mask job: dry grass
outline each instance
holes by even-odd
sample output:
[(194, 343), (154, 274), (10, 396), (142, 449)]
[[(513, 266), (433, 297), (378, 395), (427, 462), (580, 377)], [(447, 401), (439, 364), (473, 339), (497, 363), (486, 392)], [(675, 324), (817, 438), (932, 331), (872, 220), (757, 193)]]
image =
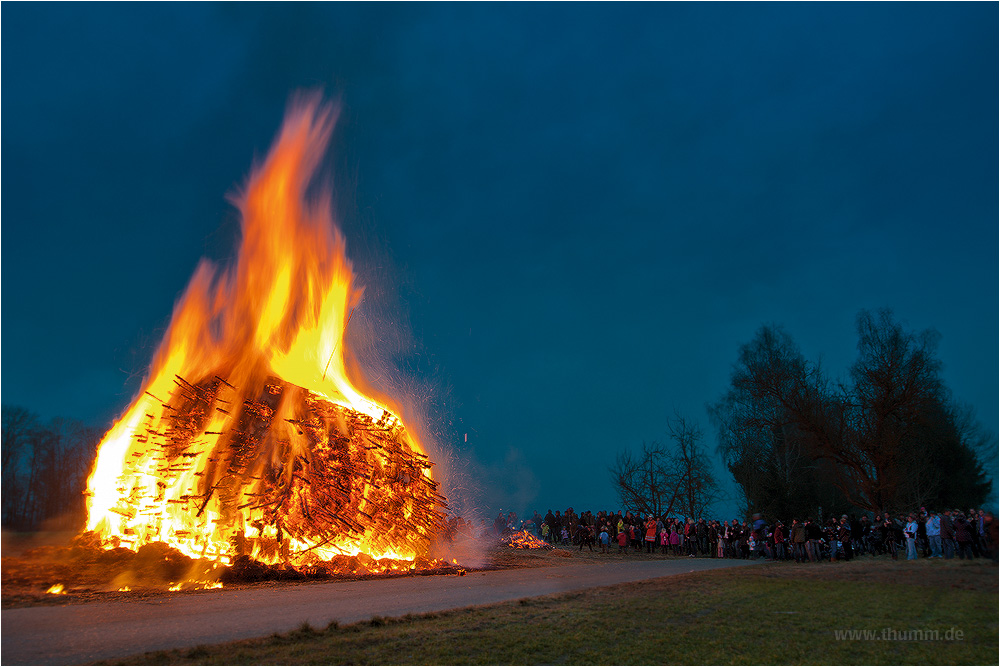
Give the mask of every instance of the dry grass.
[[(998, 664), (997, 566), (989, 561), (870, 561), (848, 563), (764, 564), (759, 567), (707, 571), (642, 582), (436, 614), (390, 619), (374, 618), (367, 622), (318, 630), (306, 626), (293, 633), (256, 640), (133, 656), (120, 664), (880, 664)], [(885, 641), (837, 640), (835, 630), (883, 630), (962, 630), (961, 641)]]

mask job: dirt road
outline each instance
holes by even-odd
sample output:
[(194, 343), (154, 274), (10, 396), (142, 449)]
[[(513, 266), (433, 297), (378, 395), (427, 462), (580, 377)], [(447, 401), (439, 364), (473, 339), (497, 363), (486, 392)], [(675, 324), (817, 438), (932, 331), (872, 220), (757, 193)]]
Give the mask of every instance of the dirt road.
[(640, 580), (702, 570), (743, 565), (749, 561), (703, 559), (599, 563), (590, 561), (559, 566), (470, 573), (465, 576), (429, 576), (366, 581), (321, 583), (279, 588), (205, 591), (153, 599), (11, 609), (3, 611), (0, 650), (3, 665), (76, 664), (129, 656), (137, 653), (256, 637), (295, 629), (305, 622), (320, 629), (335, 620), (345, 624), (378, 616), (390, 617), (459, 608)]

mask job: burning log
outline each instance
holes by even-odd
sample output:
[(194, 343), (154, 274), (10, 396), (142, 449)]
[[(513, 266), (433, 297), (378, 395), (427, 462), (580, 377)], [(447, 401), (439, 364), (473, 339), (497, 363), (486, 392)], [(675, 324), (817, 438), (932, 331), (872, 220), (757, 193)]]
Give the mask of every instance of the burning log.
[(521, 530), (510, 535), (504, 542), (508, 545), (515, 548), (532, 549), (553, 549), (553, 546), (536, 537), (526, 530)]

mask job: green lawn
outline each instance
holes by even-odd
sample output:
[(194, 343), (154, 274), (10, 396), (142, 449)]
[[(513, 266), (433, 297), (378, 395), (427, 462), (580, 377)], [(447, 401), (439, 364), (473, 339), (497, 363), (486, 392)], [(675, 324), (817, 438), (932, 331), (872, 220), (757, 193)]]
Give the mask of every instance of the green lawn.
[[(151, 653), (122, 660), (120, 664), (770, 664), (998, 664), (997, 566), (989, 561), (868, 561), (848, 563), (778, 564), (688, 574), (651, 581), (448, 612), (316, 629), (305, 627), (291, 634), (193, 649)], [(873, 641), (836, 639), (836, 631), (873, 631), (879, 635), (883, 629), (896, 632), (962, 631), (961, 641)]]

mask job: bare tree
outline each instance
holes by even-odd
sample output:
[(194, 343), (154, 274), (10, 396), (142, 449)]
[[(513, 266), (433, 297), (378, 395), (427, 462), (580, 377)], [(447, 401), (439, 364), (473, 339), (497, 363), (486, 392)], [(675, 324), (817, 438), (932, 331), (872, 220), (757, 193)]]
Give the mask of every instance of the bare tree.
[(638, 456), (627, 450), (619, 453), (610, 471), (616, 489), (623, 506), (646, 515), (662, 516), (678, 510), (688, 516), (702, 516), (708, 507), (719, 498), (718, 486), (711, 472), (711, 463), (701, 445), (702, 431), (679, 415), (668, 423), (669, 447), (657, 442), (643, 443), (641, 452)]
[(668, 432), (674, 444), (673, 457), (674, 477), (677, 483), (677, 509), (687, 517), (699, 518), (704, 516), (711, 505), (720, 498), (718, 485), (711, 471), (711, 463), (701, 444), (703, 436), (702, 430), (677, 413), (673, 418), (668, 424)]
[[(752, 343), (742, 347), (729, 393), (710, 411), (719, 429), (719, 449), (748, 499), (777, 510), (790, 509), (797, 514), (803, 498), (827, 495), (820, 486), (835, 486), (840, 502), (874, 511), (896, 510), (959, 497), (982, 503), (989, 485), (976, 452), (983, 442), (976, 428), (967, 425), (952, 408), (939, 374), (940, 364), (935, 357), (936, 332), (908, 333), (886, 308), (875, 314), (862, 310), (858, 317), (858, 358), (850, 371), (850, 382), (830, 390), (818, 366), (807, 363), (787, 335), (776, 327), (764, 327)], [(961, 476), (964, 486), (955, 487), (951, 478)]]
[(85, 520), (84, 492), (89, 468), (94, 457), (95, 447), (100, 438), (100, 432), (75, 420), (56, 418), (49, 423), (48, 427), (40, 431), (33, 450), (32, 469), (35, 481), (33, 491), (36, 509), (36, 521), (47, 521), (49, 529), (66, 529), (75, 528)]
[(2, 457), (2, 485), (3, 507), (2, 519), (5, 526), (18, 527), (24, 523), (27, 512), (27, 502), (28, 476), (26, 466), (31, 454), (32, 444), (39, 429), (38, 417), (22, 407), (10, 406), (2, 406), (2, 429), (0, 453)]
[(718, 450), (742, 492), (746, 513), (759, 512), (781, 517), (802, 516), (815, 512), (818, 505), (830, 506), (831, 487), (829, 474), (817, 460), (816, 430), (805, 427), (820, 411), (826, 388), (819, 368), (807, 362), (789, 335), (778, 326), (764, 326), (751, 342), (741, 347), (738, 361), (734, 368), (730, 389), (719, 402), (709, 408), (709, 413), (718, 431)]
[(645, 515), (654, 515), (659, 516), (672, 510), (678, 491), (671, 458), (666, 449), (658, 441), (647, 445), (644, 441), (640, 455), (635, 455), (629, 450), (624, 450), (617, 455), (615, 464), (610, 470), (613, 482), (618, 493), (623, 507), (637, 511)]
[(840, 441), (825, 441), (824, 454), (839, 462), (843, 473), (838, 481), (840, 488), (855, 505), (875, 511), (893, 509), (907, 499), (903, 497), (908, 486), (919, 485), (920, 470), (914, 447), (917, 443), (916, 432), (922, 426), (923, 417), (942, 396), (942, 387), (939, 377), (940, 364), (933, 355), (938, 336), (935, 332), (926, 331), (916, 335), (904, 331), (901, 325), (893, 320), (892, 312), (884, 308), (875, 315), (865, 309), (858, 315), (859, 357), (851, 369), (852, 384), (842, 395), (835, 420), (839, 423)]
[(57, 418), (43, 426), (35, 415), (22, 408), (4, 406), (2, 410), (3, 500), (2, 518), (5, 526), (18, 530), (34, 530), (43, 526), (50, 529), (69, 529), (79, 527), (85, 517), (84, 495), (88, 473), (100, 438), (100, 431), (76, 421)]

